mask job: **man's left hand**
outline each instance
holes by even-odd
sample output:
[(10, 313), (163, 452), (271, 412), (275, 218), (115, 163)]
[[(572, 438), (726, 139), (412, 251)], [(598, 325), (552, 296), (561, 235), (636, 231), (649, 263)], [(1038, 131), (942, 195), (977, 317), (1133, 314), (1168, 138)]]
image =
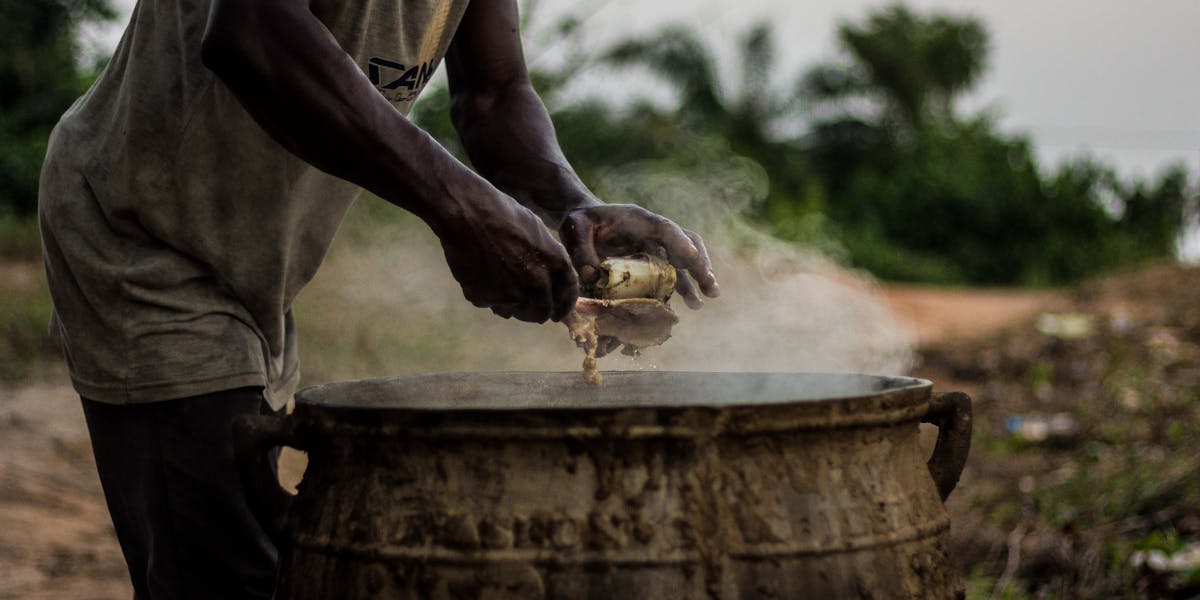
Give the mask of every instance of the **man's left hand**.
[(699, 235), (683, 228), (667, 218), (635, 205), (601, 205), (587, 206), (573, 210), (566, 215), (560, 228), (560, 237), (571, 258), (582, 284), (592, 284), (601, 276), (600, 263), (606, 258), (624, 256), (642, 252), (656, 255), (661, 248), (678, 273), (676, 289), (690, 308), (697, 309), (704, 305), (699, 293), (714, 299), (720, 292), (705, 245)]

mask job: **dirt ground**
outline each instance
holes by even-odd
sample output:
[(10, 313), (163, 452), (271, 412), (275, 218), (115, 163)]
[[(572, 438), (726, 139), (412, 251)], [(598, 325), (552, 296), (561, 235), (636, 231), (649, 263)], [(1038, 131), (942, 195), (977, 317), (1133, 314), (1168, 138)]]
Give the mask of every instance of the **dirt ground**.
[(966, 340), (980, 338), (1026, 318), (1063, 297), (1062, 292), (1012, 289), (973, 289), (932, 287), (905, 285), (888, 285), (881, 289), (896, 316), (913, 328), (920, 345), (936, 344), (952, 340)]
[(128, 598), (132, 595), (124, 565), (103, 500), (78, 398), (69, 385), (61, 383), (38, 383), (18, 388), (0, 388), (0, 598), (45, 599), (93, 599)]
[(933, 380), (936, 388), (967, 391), (973, 397), (974, 429), (971, 456), (959, 487), (947, 504), (954, 523), (952, 546), (965, 571), (970, 571), (976, 598), (1200, 598), (1200, 429), (1200, 333), (1200, 267), (1160, 264), (1088, 281), (1046, 301), (1045, 309), (977, 339), (945, 339), (923, 347), (915, 374)]

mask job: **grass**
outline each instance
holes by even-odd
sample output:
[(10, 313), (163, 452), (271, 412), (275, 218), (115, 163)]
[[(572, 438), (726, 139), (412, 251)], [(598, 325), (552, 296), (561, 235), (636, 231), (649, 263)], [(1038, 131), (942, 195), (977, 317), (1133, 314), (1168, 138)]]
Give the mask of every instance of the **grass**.
[(57, 354), (57, 348), (47, 335), (52, 306), (40, 265), (40, 241), (35, 221), (5, 216), (0, 218), (0, 280), (4, 288), (0, 296), (0, 381), (9, 382), (25, 378), (36, 372), (50, 358)]
[(57, 350), (47, 334), (50, 315), (52, 310), (49, 295), (43, 285), (27, 287), (9, 288), (0, 297), (0, 381), (13, 381), (21, 379), (33, 373), (39, 365)]
[[(990, 365), (983, 374), (972, 374), (976, 411), (975, 445), (972, 458), (971, 503), (954, 513), (959, 553), (971, 568), (968, 597), (1156, 598), (1161, 597), (1200, 597), (1200, 570), (1162, 574), (1134, 563), (1138, 551), (1160, 550), (1170, 555), (1200, 539), (1200, 430), (1194, 426), (1200, 419), (1200, 317), (1190, 296), (1200, 273), (1183, 269), (1164, 269), (1124, 281), (1079, 289), (1073, 302), (1097, 315), (1098, 329), (1085, 339), (1061, 340), (1040, 335), (1031, 324), (1012, 328), (997, 338), (935, 351), (933, 361), (950, 359), (952, 365)], [(1075, 435), (1038, 442), (1022, 440), (1003, 429), (1007, 415), (1069, 413), (1081, 426)], [(1109, 310), (1131, 315), (1128, 322), (1107, 318)], [(1131, 308), (1131, 298), (1144, 298), (1146, 304)]]
[(36, 221), (32, 218), (20, 218), (10, 214), (0, 214), (0, 260), (17, 261), (39, 261), (41, 256), (40, 238)]

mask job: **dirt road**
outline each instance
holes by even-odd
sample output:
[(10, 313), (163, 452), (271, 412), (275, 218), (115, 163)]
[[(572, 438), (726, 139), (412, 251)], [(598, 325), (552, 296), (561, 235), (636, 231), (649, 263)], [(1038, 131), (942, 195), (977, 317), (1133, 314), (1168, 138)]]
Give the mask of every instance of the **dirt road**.
[(967, 289), (896, 285), (882, 287), (884, 295), (899, 319), (913, 327), (920, 344), (935, 344), (953, 339), (958, 340), (979, 338), (1032, 315), (1042, 307), (1062, 298), (1062, 293), (1053, 291), (1035, 291), (1011, 289)]
[(16, 388), (0, 388), (0, 598), (42, 599), (126, 599), (132, 596), (127, 575), (104, 503), (77, 394), (65, 383), (45, 383)]

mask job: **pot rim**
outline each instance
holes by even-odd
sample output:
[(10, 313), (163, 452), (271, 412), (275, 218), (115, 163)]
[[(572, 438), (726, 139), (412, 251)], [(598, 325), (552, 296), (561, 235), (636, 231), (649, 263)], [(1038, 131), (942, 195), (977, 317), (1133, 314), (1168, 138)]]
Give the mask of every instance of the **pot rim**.
[(445, 413), (484, 411), (495, 413), (530, 412), (571, 412), (605, 410), (706, 408), (720, 409), (805, 404), (843, 403), (932, 388), (932, 382), (920, 378), (852, 373), (780, 372), (613, 371), (604, 373), (606, 383), (598, 388), (585, 385), (578, 372), (494, 371), (486, 372), (436, 372), (327, 383), (303, 389), (296, 394), (296, 406), (342, 411)]
[[(583, 385), (579, 373), (513, 372), (433, 373), (324, 384), (300, 391), (291, 420), (301, 431), (340, 438), (485, 439), (689, 438), (693, 439), (893, 425), (921, 420), (929, 410), (933, 383), (923, 379), (842, 373), (716, 373), (641, 371), (605, 373), (607, 383), (627, 382), (596, 390)], [(667, 394), (665, 384), (682, 379), (696, 382), (773, 382), (775, 395), (741, 402), (695, 400), (685, 403), (670, 403), (645, 395), (653, 391)], [(830, 383), (854, 381), (860, 387), (841, 393), (814, 394), (802, 399), (777, 387), (800, 379), (811, 382), (815, 378)], [(576, 390), (573, 402), (551, 405), (528, 403), (528, 398), (566, 389)], [(447, 386), (453, 381), (458, 390), (439, 390), (440, 399), (423, 398), (418, 404), (400, 404), (396, 395), (413, 397), (440, 383)], [(507, 395), (519, 394), (527, 400), (522, 406), (493, 401), (496, 381), (508, 382)], [(695, 389), (716, 397), (738, 386), (723, 389), (711, 386)], [(613, 392), (631, 393), (639, 392), (631, 402), (628, 396), (612, 397)], [(457, 398), (450, 391), (464, 392)]]

